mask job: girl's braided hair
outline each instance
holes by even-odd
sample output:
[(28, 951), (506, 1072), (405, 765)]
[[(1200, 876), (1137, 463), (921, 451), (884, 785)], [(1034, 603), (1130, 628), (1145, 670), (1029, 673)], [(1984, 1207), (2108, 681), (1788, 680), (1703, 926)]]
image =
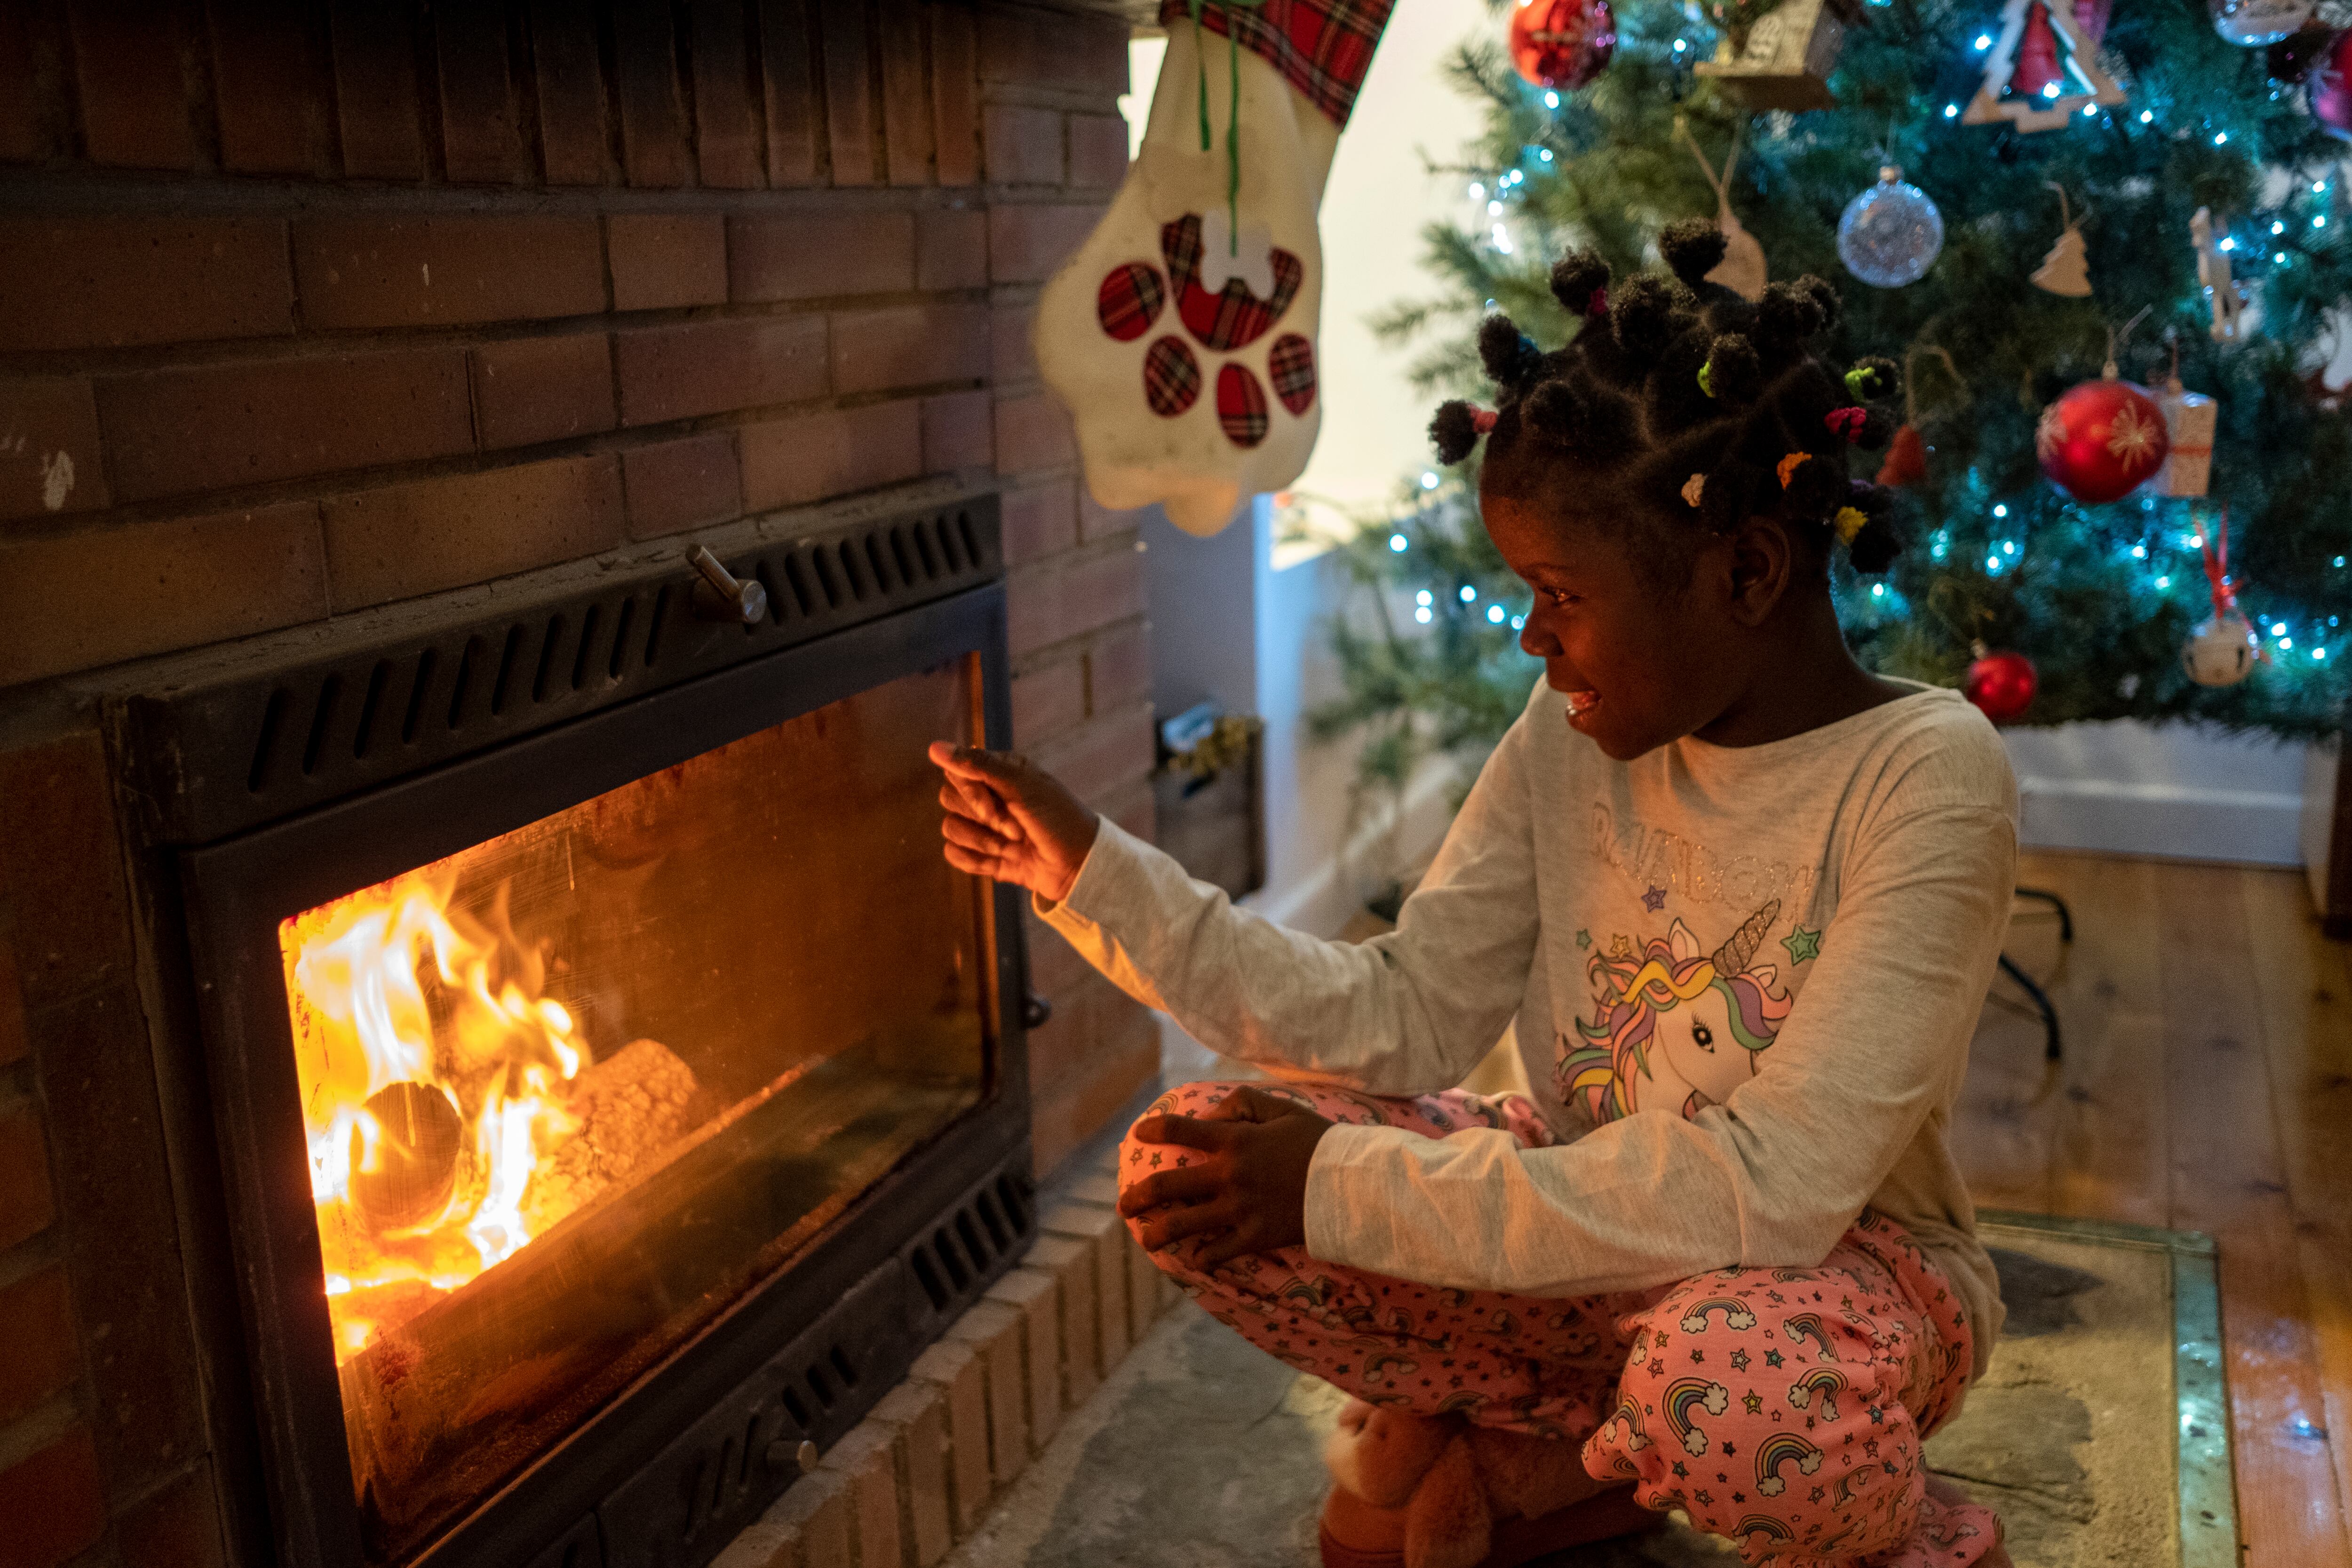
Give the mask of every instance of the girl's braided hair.
[(1456, 464), (1487, 434), (1486, 484), (1508, 493), (1560, 493), (1559, 481), (1571, 480), (1577, 511), (1695, 523), (1727, 534), (1750, 516), (1775, 515), (1827, 541), (1843, 539), (1857, 571), (1883, 573), (1904, 547), (1891, 490), (1847, 477), (1848, 447), (1877, 450), (1892, 434), (1900, 373), (1891, 360), (1866, 357), (1841, 376), (1808, 350), (1808, 342), (1836, 325), (1842, 303), (1834, 289), (1816, 276), (1772, 285), (1753, 303), (1705, 278), (1724, 258), (1726, 238), (1709, 219), (1685, 219), (1666, 226), (1658, 244), (1672, 277), (1639, 273), (1612, 287), (1609, 265), (1590, 249), (1570, 254), (1552, 268), (1552, 292), (1585, 326), (1564, 349), (1544, 353), (1504, 314), (1487, 317), (1478, 336), (1482, 361), (1499, 395), (1492, 414), (1457, 400), (1440, 406), (1430, 428), (1441, 459)]

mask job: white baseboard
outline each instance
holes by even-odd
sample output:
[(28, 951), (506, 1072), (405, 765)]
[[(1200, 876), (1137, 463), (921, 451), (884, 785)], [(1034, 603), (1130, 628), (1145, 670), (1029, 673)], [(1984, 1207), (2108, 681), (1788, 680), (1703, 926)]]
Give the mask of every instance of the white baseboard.
[(1241, 903), (1276, 923), (1319, 936), (1334, 937), (1365, 907), (1360, 868), (1384, 861), (1404, 867), (1419, 867), (1433, 853), (1452, 821), (1453, 795), (1458, 784), (1454, 769), (1446, 765), (1427, 766), (1407, 789), (1393, 828), (1385, 816), (1360, 826), (1341, 850), (1289, 888), (1260, 889)]
[(2302, 795), (2294, 794), (2119, 783), (2104, 780), (2049, 778), (2021, 776), (2021, 843), (2030, 847), (2063, 848), (2198, 860), (2291, 866), (2302, 863)]

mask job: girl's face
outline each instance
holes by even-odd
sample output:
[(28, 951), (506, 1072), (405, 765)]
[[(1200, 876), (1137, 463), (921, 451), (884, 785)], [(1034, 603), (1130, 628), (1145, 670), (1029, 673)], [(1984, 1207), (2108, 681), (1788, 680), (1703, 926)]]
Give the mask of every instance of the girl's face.
[(1535, 593), (1521, 637), (1523, 649), (1545, 661), (1548, 685), (1568, 696), (1568, 721), (1615, 761), (1628, 761), (1703, 728), (1729, 708), (1744, 688), (1742, 658), (1732, 627), (1730, 543), (1710, 537), (1696, 542), (1688, 580), (1679, 592), (1656, 585), (1631, 562), (1623, 545), (1592, 527), (1566, 522), (1524, 500), (1488, 495), (1480, 503), (1485, 525), (1507, 563)]

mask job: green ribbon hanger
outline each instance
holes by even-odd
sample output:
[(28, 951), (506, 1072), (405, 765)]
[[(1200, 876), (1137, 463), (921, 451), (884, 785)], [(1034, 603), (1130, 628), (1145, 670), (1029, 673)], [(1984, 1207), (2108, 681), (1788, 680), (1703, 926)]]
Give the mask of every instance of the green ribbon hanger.
[(1201, 150), (1212, 151), (1213, 140), (1202, 21), (1205, 5), (1213, 5), (1225, 12), (1229, 55), (1230, 111), (1226, 136), (1229, 215), (1228, 239), (1229, 256), (1238, 256), (1238, 195), (1240, 165), (1236, 135), (1239, 106), (1239, 47), (1235, 37), (1234, 10), (1262, 7), (1265, 0), (1189, 0), (1189, 9), (1195, 37), (1196, 53), (1202, 56), (1198, 107)]

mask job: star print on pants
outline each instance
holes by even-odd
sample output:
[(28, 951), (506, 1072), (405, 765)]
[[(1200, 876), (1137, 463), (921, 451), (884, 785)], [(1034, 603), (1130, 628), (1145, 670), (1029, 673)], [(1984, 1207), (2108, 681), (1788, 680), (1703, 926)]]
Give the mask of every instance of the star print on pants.
[(1642, 900), (1649, 911), (1655, 912), (1662, 909), (1666, 898), (1666, 889), (1654, 884), (1642, 896)]

